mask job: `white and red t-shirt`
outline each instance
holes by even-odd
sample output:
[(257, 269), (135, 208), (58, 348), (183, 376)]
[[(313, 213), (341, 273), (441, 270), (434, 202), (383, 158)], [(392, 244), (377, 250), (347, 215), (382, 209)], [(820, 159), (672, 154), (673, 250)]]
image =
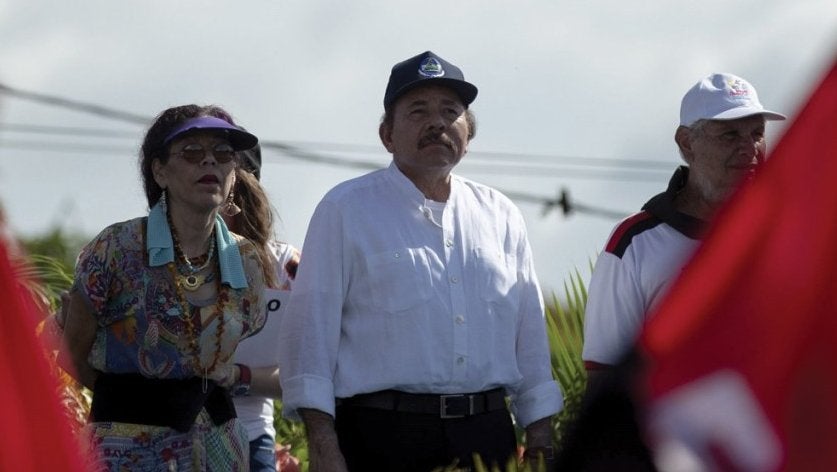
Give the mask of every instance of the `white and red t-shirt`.
[(678, 191), (684, 186), (688, 175), (688, 167), (680, 167), (674, 174), (666, 191), (654, 197), (646, 203), (641, 211), (621, 221), (613, 231), (595, 266), (589, 288), (585, 314), (583, 358), (588, 368), (595, 368), (596, 364), (615, 365), (633, 344), (648, 314), (661, 300), (699, 244), (704, 224), (701, 220), (679, 212), (674, 207), (673, 200)]

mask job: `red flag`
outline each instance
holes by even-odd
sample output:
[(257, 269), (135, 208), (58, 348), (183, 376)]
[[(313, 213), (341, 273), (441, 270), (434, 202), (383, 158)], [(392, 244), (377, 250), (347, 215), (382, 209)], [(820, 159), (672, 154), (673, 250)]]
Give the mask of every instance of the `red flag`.
[(698, 455), (714, 469), (771, 471), (776, 470), (813, 471), (837, 470), (837, 67), (836, 63), (792, 124), (756, 179), (745, 186), (721, 213), (709, 235), (646, 328), (640, 342), (649, 363), (647, 388), (651, 404), (649, 423), (652, 437), (672, 439)]
[(78, 443), (72, 435), (57, 395), (57, 383), (50, 375), (44, 349), (36, 337), (37, 310), (29, 294), (25, 292), (14, 276), (3, 239), (0, 237), (0, 299), (3, 303), (0, 311), (0, 401), (3, 411), (0, 421), (0, 471), (87, 471)]

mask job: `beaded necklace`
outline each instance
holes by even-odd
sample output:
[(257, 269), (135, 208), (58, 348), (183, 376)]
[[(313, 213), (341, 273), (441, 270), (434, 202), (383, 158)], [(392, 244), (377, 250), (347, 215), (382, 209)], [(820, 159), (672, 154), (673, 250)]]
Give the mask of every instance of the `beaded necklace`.
[(220, 282), (220, 278), (216, 279), (217, 295), (218, 298), (215, 305), (215, 315), (217, 322), (215, 341), (215, 352), (211, 364), (206, 367), (202, 365), (200, 344), (198, 342), (198, 338), (192, 318), (190, 304), (184, 293), (182, 285), (178, 280), (177, 271), (173, 262), (169, 262), (167, 266), (173, 277), (176, 290), (183, 314), (183, 319), (186, 325), (190, 351), (195, 359), (194, 366), (197, 372), (203, 371), (203, 391), (206, 392), (207, 388), (206, 380), (209, 374), (214, 371), (220, 359), (222, 347), (222, 338), (224, 331), (223, 302), (226, 299), (225, 294), (225, 287)]
[[(187, 272), (191, 274), (194, 274), (203, 270), (208, 267), (213, 258), (216, 241), (213, 228), (210, 238), (210, 245), (207, 253), (203, 255), (190, 259), (181, 250), (178, 254), (181, 261), (186, 268)], [(176, 232), (172, 231), (172, 236), (174, 244), (176, 247), (180, 248), (180, 244)], [(194, 264), (202, 264), (196, 268)], [(193, 265), (193, 260), (195, 260)]]
[[(202, 366), (200, 345), (191, 314), (190, 304), (183, 289), (194, 291), (206, 282), (208, 277), (204, 275), (196, 275), (195, 273), (207, 268), (215, 253), (215, 244), (214, 229), (210, 239), (210, 247), (206, 257), (206, 261), (198, 268), (194, 268), (182, 249), (168, 211), (166, 215), (171, 232), (175, 252), (178, 258), (185, 263), (186, 267), (190, 274), (186, 276), (181, 275), (174, 262), (169, 262), (167, 266), (171, 274), (182, 310), (184, 321), (186, 325), (190, 351), (195, 360), (194, 365), (196, 372), (202, 372), (203, 383), (202, 388), (204, 393), (208, 390), (207, 378), (210, 372), (214, 372), (221, 357), (222, 341), (224, 330), (223, 304), (227, 297), (225, 288), (220, 281), (220, 277), (216, 278), (216, 286), (217, 298), (214, 315), (217, 320), (215, 340), (215, 352), (210, 366)], [(211, 280), (214, 271), (208, 275)], [(221, 269), (216, 266), (216, 271)]]
[[(177, 256), (185, 267), (187, 273), (175, 277), (187, 291), (194, 291), (204, 284), (212, 280), (206, 275), (197, 274), (208, 267), (214, 256), (216, 240), (215, 236), (214, 227), (210, 237), (210, 244), (209, 249), (202, 264), (196, 268), (189, 257), (186, 256), (180, 244), (179, 239), (172, 223), (170, 216), (167, 211), (166, 215), (172, 237), (174, 247)], [(198, 256), (196, 259), (200, 261), (204, 256)]]

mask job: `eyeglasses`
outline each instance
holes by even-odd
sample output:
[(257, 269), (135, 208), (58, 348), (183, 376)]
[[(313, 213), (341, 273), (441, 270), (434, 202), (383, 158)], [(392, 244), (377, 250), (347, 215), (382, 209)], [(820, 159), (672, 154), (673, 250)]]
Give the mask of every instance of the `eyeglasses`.
[[(179, 151), (171, 153), (181, 157), (188, 162), (192, 164), (198, 164), (202, 162), (206, 155), (206, 149), (202, 146), (198, 144), (189, 144)], [(230, 163), (236, 156), (236, 152), (229, 144), (221, 143), (211, 149), (212, 154), (217, 162), (221, 164)]]

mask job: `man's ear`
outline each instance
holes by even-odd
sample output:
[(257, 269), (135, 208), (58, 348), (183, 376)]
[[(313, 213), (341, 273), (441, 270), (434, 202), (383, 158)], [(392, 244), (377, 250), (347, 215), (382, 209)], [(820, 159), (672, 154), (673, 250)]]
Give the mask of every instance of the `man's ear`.
[(392, 145), (392, 127), (383, 121), (379, 126), (379, 137), (382, 143), (389, 153), (393, 153), (394, 151)]
[(675, 132), (675, 140), (680, 150), (681, 155), (686, 163), (690, 165), (694, 159), (694, 155), (692, 149), (692, 131), (690, 128), (680, 125)]

